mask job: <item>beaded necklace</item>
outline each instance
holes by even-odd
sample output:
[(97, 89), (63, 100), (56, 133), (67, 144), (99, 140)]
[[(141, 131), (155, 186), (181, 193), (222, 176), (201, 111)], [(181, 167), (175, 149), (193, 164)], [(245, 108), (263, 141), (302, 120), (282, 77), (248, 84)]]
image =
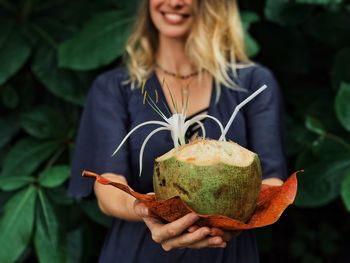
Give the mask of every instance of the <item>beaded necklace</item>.
[(160, 69), (163, 73), (169, 75), (173, 77), (178, 78), (183, 80), (191, 78), (198, 75), (201, 71), (196, 71), (186, 75), (182, 75), (171, 72), (165, 69), (161, 66), (158, 64), (156, 64), (156, 67)]

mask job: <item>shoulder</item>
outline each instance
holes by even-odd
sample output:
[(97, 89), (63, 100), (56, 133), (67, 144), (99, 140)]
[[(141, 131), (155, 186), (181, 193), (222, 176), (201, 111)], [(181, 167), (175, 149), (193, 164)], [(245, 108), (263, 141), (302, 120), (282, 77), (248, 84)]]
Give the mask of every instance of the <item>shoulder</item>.
[(255, 82), (261, 80), (275, 78), (271, 70), (265, 66), (262, 65), (257, 63), (253, 63), (255, 64), (243, 65), (238, 65), (237, 70), (238, 81), (244, 81), (248, 80), (251, 82)]
[(128, 72), (126, 67), (124, 66), (120, 66), (122, 67), (115, 68), (104, 72), (96, 76), (93, 82), (89, 93), (96, 94), (116, 94), (127, 95), (128, 90), (130, 90), (130, 85), (126, 84), (129, 78)]
[(261, 86), (265, 84), (272, 87), (272, 89), (274, 89), (279, 86), (278, 85), (276, 79), (274, 75), (270, 69), (260, 64), (256, 63), (248, 65), (238, 65), (237, 72), (237, 80), (239, 84), (241, 87), (249, 92), (253, 91), (257, 89)]
[(97, 75), (93, 83), (101, 84), (112, 84), (120, 86), (124, 86), (123, 83), (125, 83), (128, 79), (129, 77), (128, 72), (125, 66), (120, 66), (122, 67), (115, 68), (104, 72)]

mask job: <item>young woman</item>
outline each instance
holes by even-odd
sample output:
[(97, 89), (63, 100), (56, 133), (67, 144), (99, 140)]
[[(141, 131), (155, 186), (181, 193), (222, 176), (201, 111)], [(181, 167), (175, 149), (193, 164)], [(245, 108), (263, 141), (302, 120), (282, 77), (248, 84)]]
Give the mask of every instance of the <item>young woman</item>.
[[(116, 156), (111, 158), (111, 154), (129, 131), (143, 121), (161, 119), (149, 105), (143, 103), (143, 95), (140, 88), (142, 82), (146, 81), (145, 89), (151, 97), (158, 96), (158, 107), (166, 113), (166, 107), (175, 112), (170, 96), (170, 91), (181, 106), (181, 95), (185, 88), (189, 98), (187, 117), (206, 112), (226, 124), (236, 105), (265, 83), (268, 88), (240, 111), (226, 137), (259, 154), (263, 170), (264, 183), (280, 185), (286, 177), (281, 138), (281, 110), (279, 88), (270, 71), (263, 67), (250, 62), (245, 53), (242, 29), (235, 0), (142, 0), (139, 13), (135, 28), (126, 46), (127, 59), (126, 66), (105, 73), (98, 77), (89, 93), (80, 126), (69, 190), (71, 194), (77, 197), (87, 196), (94, 190), (101, 210), (106, 214), (115, 218), (102, 250), (100, 262), (258, 262), (259, 258), (254, 236), (251, 231), (244, 231), (239, 234), (215, 228), (197, 227), (196, 222), (199, 218), (194, 214), (189, 214), (171, 223), (165, 223), (151, 214), (143, 204), (136, 202), (134, 198), (115, 188), (98, 184), (92, 185), (91, 181), (81, 178), (80, 173), (85, 169), (100, 173), (112, 180), (127, 184), (137, 191), (144, 193), (152, 192), (152, 174), (154, 159), (174, 147), (169, 132), (160, 133), (149, 141), (143, 160), (144, 169), (140, 178), (139, 171), (138, 159), (142, 142), (154, 127), (146, 126), (134, 133)], [(210, 120), (203, 120), (207, 133), (207, 137), (217, 140), (220, 136), (220, 130)], [(195, 134), (202, 135), (197, 127), (193, 125), (186, 136), (189, 141)], [(168, 89), (161, 85), (163, 80), (167, 82)]]

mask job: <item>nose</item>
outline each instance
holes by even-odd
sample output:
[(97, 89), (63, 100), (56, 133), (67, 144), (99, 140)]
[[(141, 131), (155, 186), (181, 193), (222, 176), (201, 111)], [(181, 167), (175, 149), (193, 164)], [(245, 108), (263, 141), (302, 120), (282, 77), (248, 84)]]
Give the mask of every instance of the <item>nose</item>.
[(184, 0), (169, 0), (168, 2), (170, 5), (171, 6), (175, 8), (177, 7), (178, 8), (183, 6), (184, 4)]

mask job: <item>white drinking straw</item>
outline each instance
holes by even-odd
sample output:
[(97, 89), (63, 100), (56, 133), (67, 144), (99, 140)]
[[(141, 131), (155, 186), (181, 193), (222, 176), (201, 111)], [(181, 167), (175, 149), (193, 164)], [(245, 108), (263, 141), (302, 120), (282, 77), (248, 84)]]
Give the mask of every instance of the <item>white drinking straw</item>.
[(245, 105), (258, 95), (267, 88), (267, 85), (264, 85), (261, 87), (253, 93), (243, 101), (239, 104), (236, 107), (227, 124), (219, 140), (225, 140), (225, 137), (227, 132), (231, 125), (239, 110)]

